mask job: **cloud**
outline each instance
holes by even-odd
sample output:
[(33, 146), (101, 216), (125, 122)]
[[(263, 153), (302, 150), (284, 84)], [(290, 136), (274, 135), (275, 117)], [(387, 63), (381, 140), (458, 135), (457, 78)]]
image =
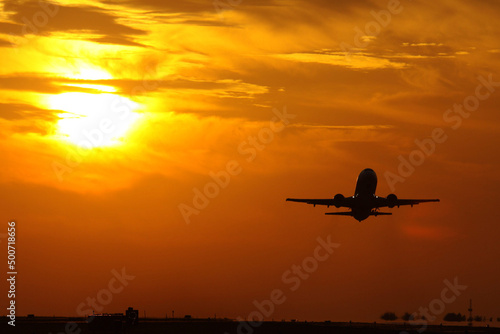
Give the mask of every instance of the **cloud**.
[(32, 73), (28, 74), (16, 74), (0, 76), (0, 89), (5, 90), (30, 91), (45, 93), (57, 93), (62, 92), (62, 89), (53, 84), (53, 78), (49, 78), (39, 74)]
[(319, 129), (342, 130), (377, 130), (390, 129), (394, 127), (390, 125), (320, 125), (318, 124), (316, 125), (299, 123), (295, 123), (288, 126), (290, 127), (303, 128), (315, 129)]
[(106, 4), (121, 5), (154, 10), (161, 10), (162, 12), (173, 13), (202, 13), (204, 12), (217, 14), (219, 10), (239, 10), (237, 9), (246, 10), (250, 7), (271, 6), (280, 2), (275, 0), (244, 0), (240, 1), (228, 0), (215, 0), (211, 1), (199, 0), (169, 1), (159, 0), (102, 0), (101, 2)]
[(176, 13), (197, 13), (206, 11), (210, 11), (214, 10), (214, 6), (212, 1), (197, 0), (175, 1), (151, 0), (104, 0), (100, 2), (105, 4), (122, 5), (127, 6), (144, 8), (151, 9), (160, 9), (167, 12)]
[(401, 63), (390, 61), (390, 60), (367, 54), (346, 54), (341, 52), (335, 53), (309, 53), (298, 53), (275, 55), (275, 57), (298, 62), (327, 64), (337, 66), (342, 66), (355, 69), (373, 69), (392, 68), (401, 69), (407, 66), (405, 63)]
[(2, 111), (0, 114), (0, 118), (11, 121), (24, 119), (33, 120), (35, 119), (49, 121), (55, 121), (60, 118), (56, 115), (61, 111), (38, 108), (29, 104), (17, 103), (0, 103), (0, 110)]
[(43, 35), (49, 35), (58, 32), (78, 33), (80, 37), (86, 34), (100, 34), (104, 39), (108, 38), (114, 44), (118, 44), (129, 45), (133, 44), (133, 38), (130, 36), (145, 35), (146, 31), (128, 26), (117, 22), (119, 18), (110, 11), (98, 7), (81, 5), (79, 6), (65, 6), (44, 1), (32, 1), (20, 2), (9, 0), (4, 3), (4, 11), (8, 12), (8, 16), (15, 24), (8, 23), (3, 29), (8, 29), (10, 34), (23, 36), (28, 34)]
[(102, 44), (112, 44), (128, 46), (144, 47), (148, 47), (146, 45), (133, 41), (127, 38), (122, 37), (118, 37), (106, 36), (108, 37), (90, 38), (87, 40)]
[(9, 41), (2, 39), (0, 39), (0, 47), (8, 47), (12, 46), (12, 43)]
[(0, 90), (23, 91), (28, 91), (41, 93), (56, 94), (66, 92), (78, 92), (99, 93), (100, 91), (96, 88), (90, 88), (66, 85), (64, 84), (86, 84), (98, 82), (99, 83), (103, 82), (102, 80), (80, 80), (64, 78), (52, 76), (48, 76), (38, 73), (20, 73), (14, 74), (0, 76)]
[(421, 239), (433, 241), (438, 241), (452, 237), (456, 236), (456, 232), (449, 227), (445, 226), (434, 226), (412, 225), (406, 225), (402, 227), (404, 233), (410, 237), (418, 239)]
[(7, 34), (12, 33), (12, 31), (17, 30), (22, 28), (22, 25), (10, 22), (0, 21), (0, 33)]

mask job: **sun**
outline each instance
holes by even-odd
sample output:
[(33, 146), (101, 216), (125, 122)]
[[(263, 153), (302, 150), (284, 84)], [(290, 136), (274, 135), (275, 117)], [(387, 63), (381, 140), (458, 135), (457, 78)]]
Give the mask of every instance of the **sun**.
[(141, 106), (129, 99), (116, 94), (104, 93), (95, 94), (91, 93), (67, 92), (48, 97), (48, 104), (51, 109), (64, 111), (57, 116), (61, 117), (57, 123), (57, 137), (78, 146), (89, 149), (93, 148), (119, 145), (123, 142), (126, 135), (141, 116), (142, 115), (134, 111)]

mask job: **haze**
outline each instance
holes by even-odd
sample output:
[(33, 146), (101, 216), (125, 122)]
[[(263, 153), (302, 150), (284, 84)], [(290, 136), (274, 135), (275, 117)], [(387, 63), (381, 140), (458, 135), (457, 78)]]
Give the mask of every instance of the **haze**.
[[(384, 311), (415, 312), (440, 296), (446, 280), (468, 286), (454, 302), (445, 305), (443, 312), (465, 312), (472, 297), (476, 314), (500, 318), (498, 257), (500, 253), (498, 197), (499, 177), (500, 30), (498, 1), (219, 1), (84, 0), (57, 3), (4, 1), (0, 21), (0, 153), (2, 157), (0, 216), (3, 245), (8, 221), (17, 220), (18, 252), (17, 315), (77, 315), (79, 305), (108, 287), (114, 270), (136, 277), (97, 312), (123, 312), (129, 305), (150, 316), (174, 315), (245, 317), (256, 309), (253, 302), (269, 299), (272, 291), (280, 288), (287, 298), (267, 319), (338, 320), (376, 321)], [(391, 210), (393, 216), (373, 217), (360, 223), (348, 217), (327, 217), (325, 208), (286, 204), (286, 197), (331, 198), (336, 194), (353, 195), (356, 176), (365, 168), (374, 168), (379, 178), (377, 195), (397, 194), (401, 198), (440, 198), (440, 203)], [(314, 255), (318, 237), (340, 245), (293, 291), (282, 277), (288, 270)], [(0, 288), (7, 291), (5, 280)]]

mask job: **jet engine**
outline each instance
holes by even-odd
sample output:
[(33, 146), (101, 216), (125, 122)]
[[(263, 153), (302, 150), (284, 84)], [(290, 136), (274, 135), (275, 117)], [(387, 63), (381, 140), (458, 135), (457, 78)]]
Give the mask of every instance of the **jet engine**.
[(337, 208), (341, 207), (345, 199), (345, 197), (341, 194), (337, 194), (334, 196), (333, 203)]
[(387, 203), (389, 208), (393, 208), (396, 205), (397, 201), (397, 196), (394, 194), (389, 194), (387, 197)]

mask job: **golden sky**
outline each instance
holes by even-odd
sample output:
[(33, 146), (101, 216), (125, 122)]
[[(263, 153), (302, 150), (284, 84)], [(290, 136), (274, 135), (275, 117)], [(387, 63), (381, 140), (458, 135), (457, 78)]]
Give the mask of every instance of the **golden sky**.
[[(163, 316), (175, 309), (176, 315), (245, 317), (257, 309), (254, 302), (270, 298), (271, 290), (282, 290), (286, 298), (267, 318), (323, 320), (376, 320), (384, 311), (416, 312), (441, 296), (445, 281), (456, 279), (468, 288), (440, 313), (465, 312), (472, 297), (477, 315), (500, 317), (498, 193), (499, 186), (500, 20), (500, 1), (440, 1), (212, 0), (168, 1), (153, 0), (3, 1), (0, 19), (0, 153), (2, 157), (0, 216), (4, 243), (8, 220), (17, 220), (18, 248), (18, 314), (77, 315), (79, 305), (108, 287), (114, 270), (136, 276), (98, 312), (121, 312), (130, 305), (152, 316)], [(380, 197), (394, 192), (401, 198), (441, 198), (441, 202), (391, 210), (394, 216), (372, 217), (360, 223), (349, 217), (328, 217), (322, 213), (336, 210), (284, 202), (287, 197), (332, 198), (337, 192), (351, 197), (358, 173), (367, 166), (377, 171)], [(314, 255), (318, 237), (341, 245), (293, 291), (285, 278), (289, 269)], [(197, 193), (209, 193), (204, 201)]]

